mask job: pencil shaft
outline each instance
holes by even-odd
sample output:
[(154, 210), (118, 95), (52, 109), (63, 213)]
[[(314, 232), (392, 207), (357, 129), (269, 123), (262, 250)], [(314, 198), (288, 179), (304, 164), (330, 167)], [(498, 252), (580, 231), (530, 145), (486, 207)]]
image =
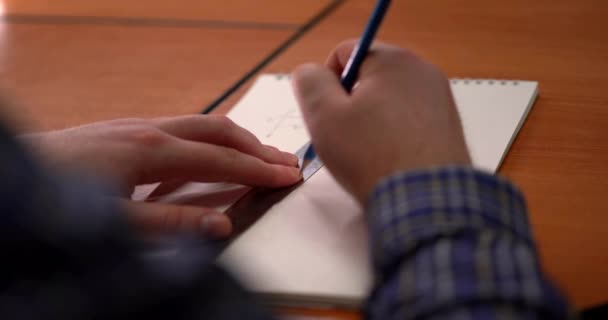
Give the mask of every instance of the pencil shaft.
[(341, 81), (342, 85), (346, 91), (350, 92), (357, 81), (359, 70), (364, 60), (367, 55), (372, 43), (390, 4), (390, 0), (379, 0), (377, 3), (375, 8), (360, 40), (353, 52), (343, 72)]

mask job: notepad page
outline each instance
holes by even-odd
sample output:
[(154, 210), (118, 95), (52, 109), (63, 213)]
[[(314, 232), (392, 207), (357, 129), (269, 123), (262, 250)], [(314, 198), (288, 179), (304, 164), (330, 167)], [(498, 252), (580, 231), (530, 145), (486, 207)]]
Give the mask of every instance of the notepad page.
[(283, 75), (261, 75), (254, 85), (232, 109), (227, 115), (232, 120), (250, 131), (260, 139), (263, 143), (275, 146), (284, 151), (295, 152), (305, 143), (309, 141), (309, 136), (292, 90), (289, 76)]
[[(264, 296), (286, 301), (319, 303), (324, 301), (342, 307), (356, 307), (367, 294), (372, 284), (371, 269), (369, 263), (368, 237), (363, 212), (354, 199), (339, 186), (324, 167), (301, 186), (272, 208), (259, 220), (232, 243), (219, 258), (219, 262), (239, 278), (252, 290)], [(453, 79), (451, 84), (459, 113), (462, 119), (466, 139), (475, 166), (490, 171), (496, 170), (517, 131), (523, 122), (536, 96), (536, 82), (520, 81), (501, 81)], [(287, 76), (279, 75), (262, 75), (228, 115), (235, 122), (255, 134), (263, 143), (273, 145), (283, 150), (294, 152), (306, 142), (309, 138)], [(180, 202), (180, 196), (187, 197), (209, 189), (209, 184), (191, 184), (169, 196), (170, 202)]]
[(451, 85), (458, 111), (460, 115), (467, 144), (474, 166), (492, 172), (496, 172), (511, 144), (525, 120), (537, 96), (537, 82), (529, 81), (481, 80), (463, 79), (451, 79)]
[[(514, 137), (525, 120), (527, 114), (535, 100), (537, 92), (537, 82), (530, 81), (457, 79), (452, 79), (450, 82), (458, 111), (460, 115), (466, 140), (474, 166), (492, 172), (497, 170)], [(291, 88), (289, 77), (282, 75), (262, 75), (250, 90), (228, 115), (232, 120), (253, 132), (262, 142), (279, 147), (284, 150), (294, 152), (309, 139), (301, 114)]]

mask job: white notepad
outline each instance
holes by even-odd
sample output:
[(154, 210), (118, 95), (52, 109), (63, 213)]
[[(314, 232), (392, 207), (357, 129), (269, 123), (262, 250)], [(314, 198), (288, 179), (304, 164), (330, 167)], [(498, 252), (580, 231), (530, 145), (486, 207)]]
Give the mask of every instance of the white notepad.
[[(324, 167), (301, 186), (276, 205), (264, 216), (232, 243), (219, 258), (219, 262), (231, 271), (253, 291), (272, 302), (288, 305), (328, 305), (356, 309), (365, 298), (372, 285), (367, 232), (362, 210), (350, 196), (338, 185)], [(454, 79), (451, 83), (459, 113), (463, 122), (466, 140), (475, 166), (486, 171), (495, 172), (525, 119), (537, 95), (537, 83), (529, 81), (511, 81)], [(234, 121), (252, 132), (264, 143), (273, 145), (283, 150), (294, 152), (309, 139), (287, 76), (279, 75), (262, 75), (249, 91), (228, 115)], [(165, 201), (178, 202), (201, 193), (209, 192), (210, 185), (193, 183), (166, 197)]]

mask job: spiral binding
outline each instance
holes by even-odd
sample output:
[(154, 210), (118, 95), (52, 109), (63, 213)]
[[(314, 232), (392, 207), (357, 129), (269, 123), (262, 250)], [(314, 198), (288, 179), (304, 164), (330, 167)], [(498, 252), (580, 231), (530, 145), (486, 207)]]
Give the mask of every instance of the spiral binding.
[(291, 79), (291, 74), (285, 73), (278, 73), (276, 74), (275, 75), (275, 76), (277, 80), (288, 79), (288, 80)]
[[(504, 86), (511, 85), (515, 86), (519, 85), (521, 81), (515, 80), (491, 79), (469, 78), (451, 78), (449, 82), (453, 85), (472, 85), (470, 84), (481, 85), (485, 84), (488, 85), (497, 85)], [(291, 74), (287, 73), (276, 73), (275, 76), (277, 80), (291, 79)]]
[(515, 86), (519, 85), (520, 81), (516, 80), (512, 80), (490, 79), (484, 79), (464, 78), (453, 78), (449, 80), (452, 85), (472, 85), (470, 84), (481, 85), (485, 84), (488, 85), (497, 85), (504, 86), (511, 85)]

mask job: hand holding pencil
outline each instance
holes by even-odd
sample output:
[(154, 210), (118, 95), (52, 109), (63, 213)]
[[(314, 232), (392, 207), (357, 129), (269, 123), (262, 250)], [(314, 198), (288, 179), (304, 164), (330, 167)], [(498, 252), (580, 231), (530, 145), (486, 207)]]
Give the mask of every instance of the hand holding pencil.
[(356, 41), (348, 41), (338, 46), (328, 59), (326, 66), (310, 64), (301, 66), (294, 71), (293, 85), (316, 151), (339, 183), (364, 205), (369, 194), (381, 178), (402, 170), (409, 170), (450, 164), (469, 165), (470, 161), (458, 115), (447, 78), (439, 69), (407, 50), (384, 44), (375, 44), (370, 51), (374, 52), (366, 59), (359, 72), (358, 84), (349, 95), (343, 88), (338, 75), (342, 73), (352, 52), (356, 45)]

